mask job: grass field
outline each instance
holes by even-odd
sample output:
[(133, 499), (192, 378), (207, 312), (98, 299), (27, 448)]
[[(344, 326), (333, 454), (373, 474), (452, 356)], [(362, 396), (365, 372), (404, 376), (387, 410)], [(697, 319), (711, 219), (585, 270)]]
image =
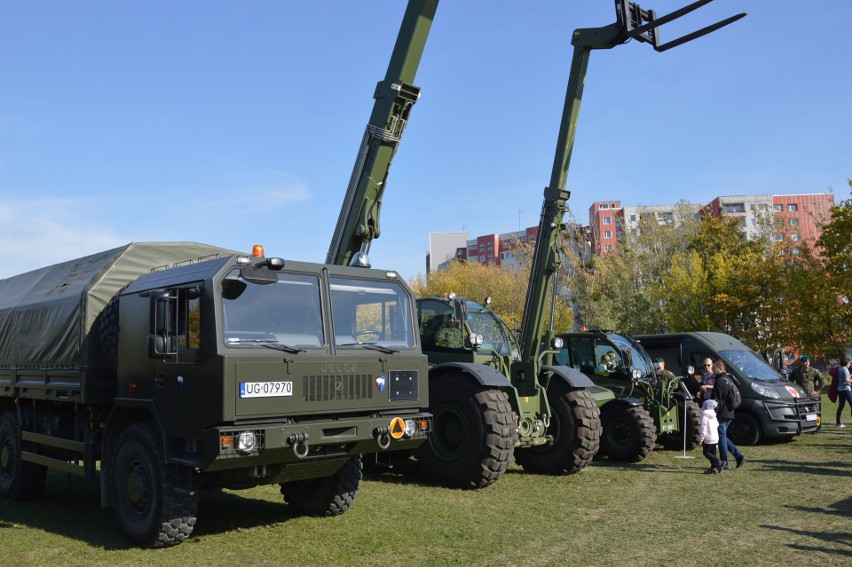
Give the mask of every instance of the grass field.
[[(431, 487), (414, 474), (367, 474), (353, 509), (336, 518), (293, 517), (274, 486), (202, 496), (198, 522), (192, 538), (177, 547), (160, 550), (133, 549), (119, 533), (110, 511), (98, 508), (98, 484), (51, 472), (42, 498), (34, 502), (0, 501), (0, 565), (202, 565), (206, 566), (335, 565), (852, 565), (852, 426), (840, 430), (830, 425), (817, 434), (799, 437), (795, 441), (744, 448), (748, 460), (742, 468), (714, 476), (701, 474), (708, 465), (698, 449), (688, 454), (659, 450), (640, 464), (622, 464), (599, 460), (578, 475), (559, 477), (527, 475), (514, 465), (500, 482), (482, 491), (462, 491)], [(824, 414), (833, 425), (835, 406), (825, 399)]]

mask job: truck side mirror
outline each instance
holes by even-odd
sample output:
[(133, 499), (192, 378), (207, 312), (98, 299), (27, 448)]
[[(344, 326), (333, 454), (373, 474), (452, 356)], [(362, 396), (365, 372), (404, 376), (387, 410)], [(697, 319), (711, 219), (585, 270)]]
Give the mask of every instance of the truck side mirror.
[(166, 358), (176, 354), (175, 320), (176, 310), (176, 296), (166, 290), (160, 290), (149, 293), (149, 321), (148, 354), (149, 358)]

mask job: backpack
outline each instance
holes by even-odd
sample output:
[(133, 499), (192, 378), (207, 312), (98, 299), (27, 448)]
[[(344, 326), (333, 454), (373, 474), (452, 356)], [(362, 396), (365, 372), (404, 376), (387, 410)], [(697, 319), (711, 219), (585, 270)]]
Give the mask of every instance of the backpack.
[(738, 386), (734, 382), (732, 378), (727, 374), (720, 376), (717, 380), (721, 379), (726, 381), (726, 395), (724, 400), (726, 408), (730, 410), (736, 409), (741, 405), (742, 399)]
[(838, 367), (834, 366), (829, 369), (829, 373), (832, 378), (830, 386), (828, 392), (828, 397), (831, 402), (836, 402), (837, 398), (838, 374)]

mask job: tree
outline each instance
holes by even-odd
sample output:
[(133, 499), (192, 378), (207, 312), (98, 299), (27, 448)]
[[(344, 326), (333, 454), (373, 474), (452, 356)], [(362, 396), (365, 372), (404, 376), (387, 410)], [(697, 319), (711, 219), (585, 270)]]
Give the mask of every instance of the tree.
[[(531, 249), (529, 245), (516, 248), (514, 253), (519, 263), (502, 266), (491, 265), (475, 262), (451, 262), (447, 268), (421, 276), (409, 282), (415, 294), (419, 297), (452, 293), (480, 303), (485, 301), (486, 297), (490, 297), (492, 301), (489, 307), (511, 328), (520, 327), (529, 280)], [(554, 329), (559, 330), (570, 330), (573, 326), (573, 317), (570, 306), (564, 298), (558, 296), (556, 303)]]

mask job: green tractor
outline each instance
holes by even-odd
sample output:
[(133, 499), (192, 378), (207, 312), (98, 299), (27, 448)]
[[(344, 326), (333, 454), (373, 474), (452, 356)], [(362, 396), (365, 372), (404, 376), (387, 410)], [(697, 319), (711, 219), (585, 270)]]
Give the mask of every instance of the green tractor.
[(615, 460), (634, 461), (643, 459), (652, 451), (654, 439), (667, 449), (693, 450), (699, 443), (700, 409), (685, 385), (682, 377), (667, 378), (661, 373), (657, 373), (651, 358), (638, 341), (626, 335), (599, 331), (558, 333), (564, 344), (555, 358), (558, 363), (578, 369), (598, 385), (612, 390), (617, 396), (615, 400), (601, 406), (601, 416), (603, 427), (601, 450)]
[[(440, 387), (432, 387), (430, 408), (433, 412), (435, 425), (427, 443), (414, 454), (430, 474), (449, 475), (455, 466), (461, 468), (467, 458), (482, 459), (473, 449), (472, 440), (499, 441), (499, 437), (485, 434), (481, 427), (491, 427), (501, 405), (485, 403), (474, 409), (465, 393), (471, 387), (486, 392), (497, 390), (509, 402), (517, 435), (514, 445), (514, 459), (528, 472), (548, 474), (569, 474), (579, 472), (592, 461), (599, 448), (601, 428), (598, 406), (616, 398), (613, 393), (595, 385), (579, 371), (571, 367), (549, 366), (542, 362), (543, 357), (558, 351), (547, 349), (539, 352), (534, 365), (527, 367), (522, 362), (523, 351), (515, 335), (495, 313), (485, 305), (450, 295), (443, 297), (433, 296), (417, 299), (417, 309), (423, 352), (429, 357), (431, 381)], [(502, 447), (492, 447), (488, 450), (496, 456)]]

